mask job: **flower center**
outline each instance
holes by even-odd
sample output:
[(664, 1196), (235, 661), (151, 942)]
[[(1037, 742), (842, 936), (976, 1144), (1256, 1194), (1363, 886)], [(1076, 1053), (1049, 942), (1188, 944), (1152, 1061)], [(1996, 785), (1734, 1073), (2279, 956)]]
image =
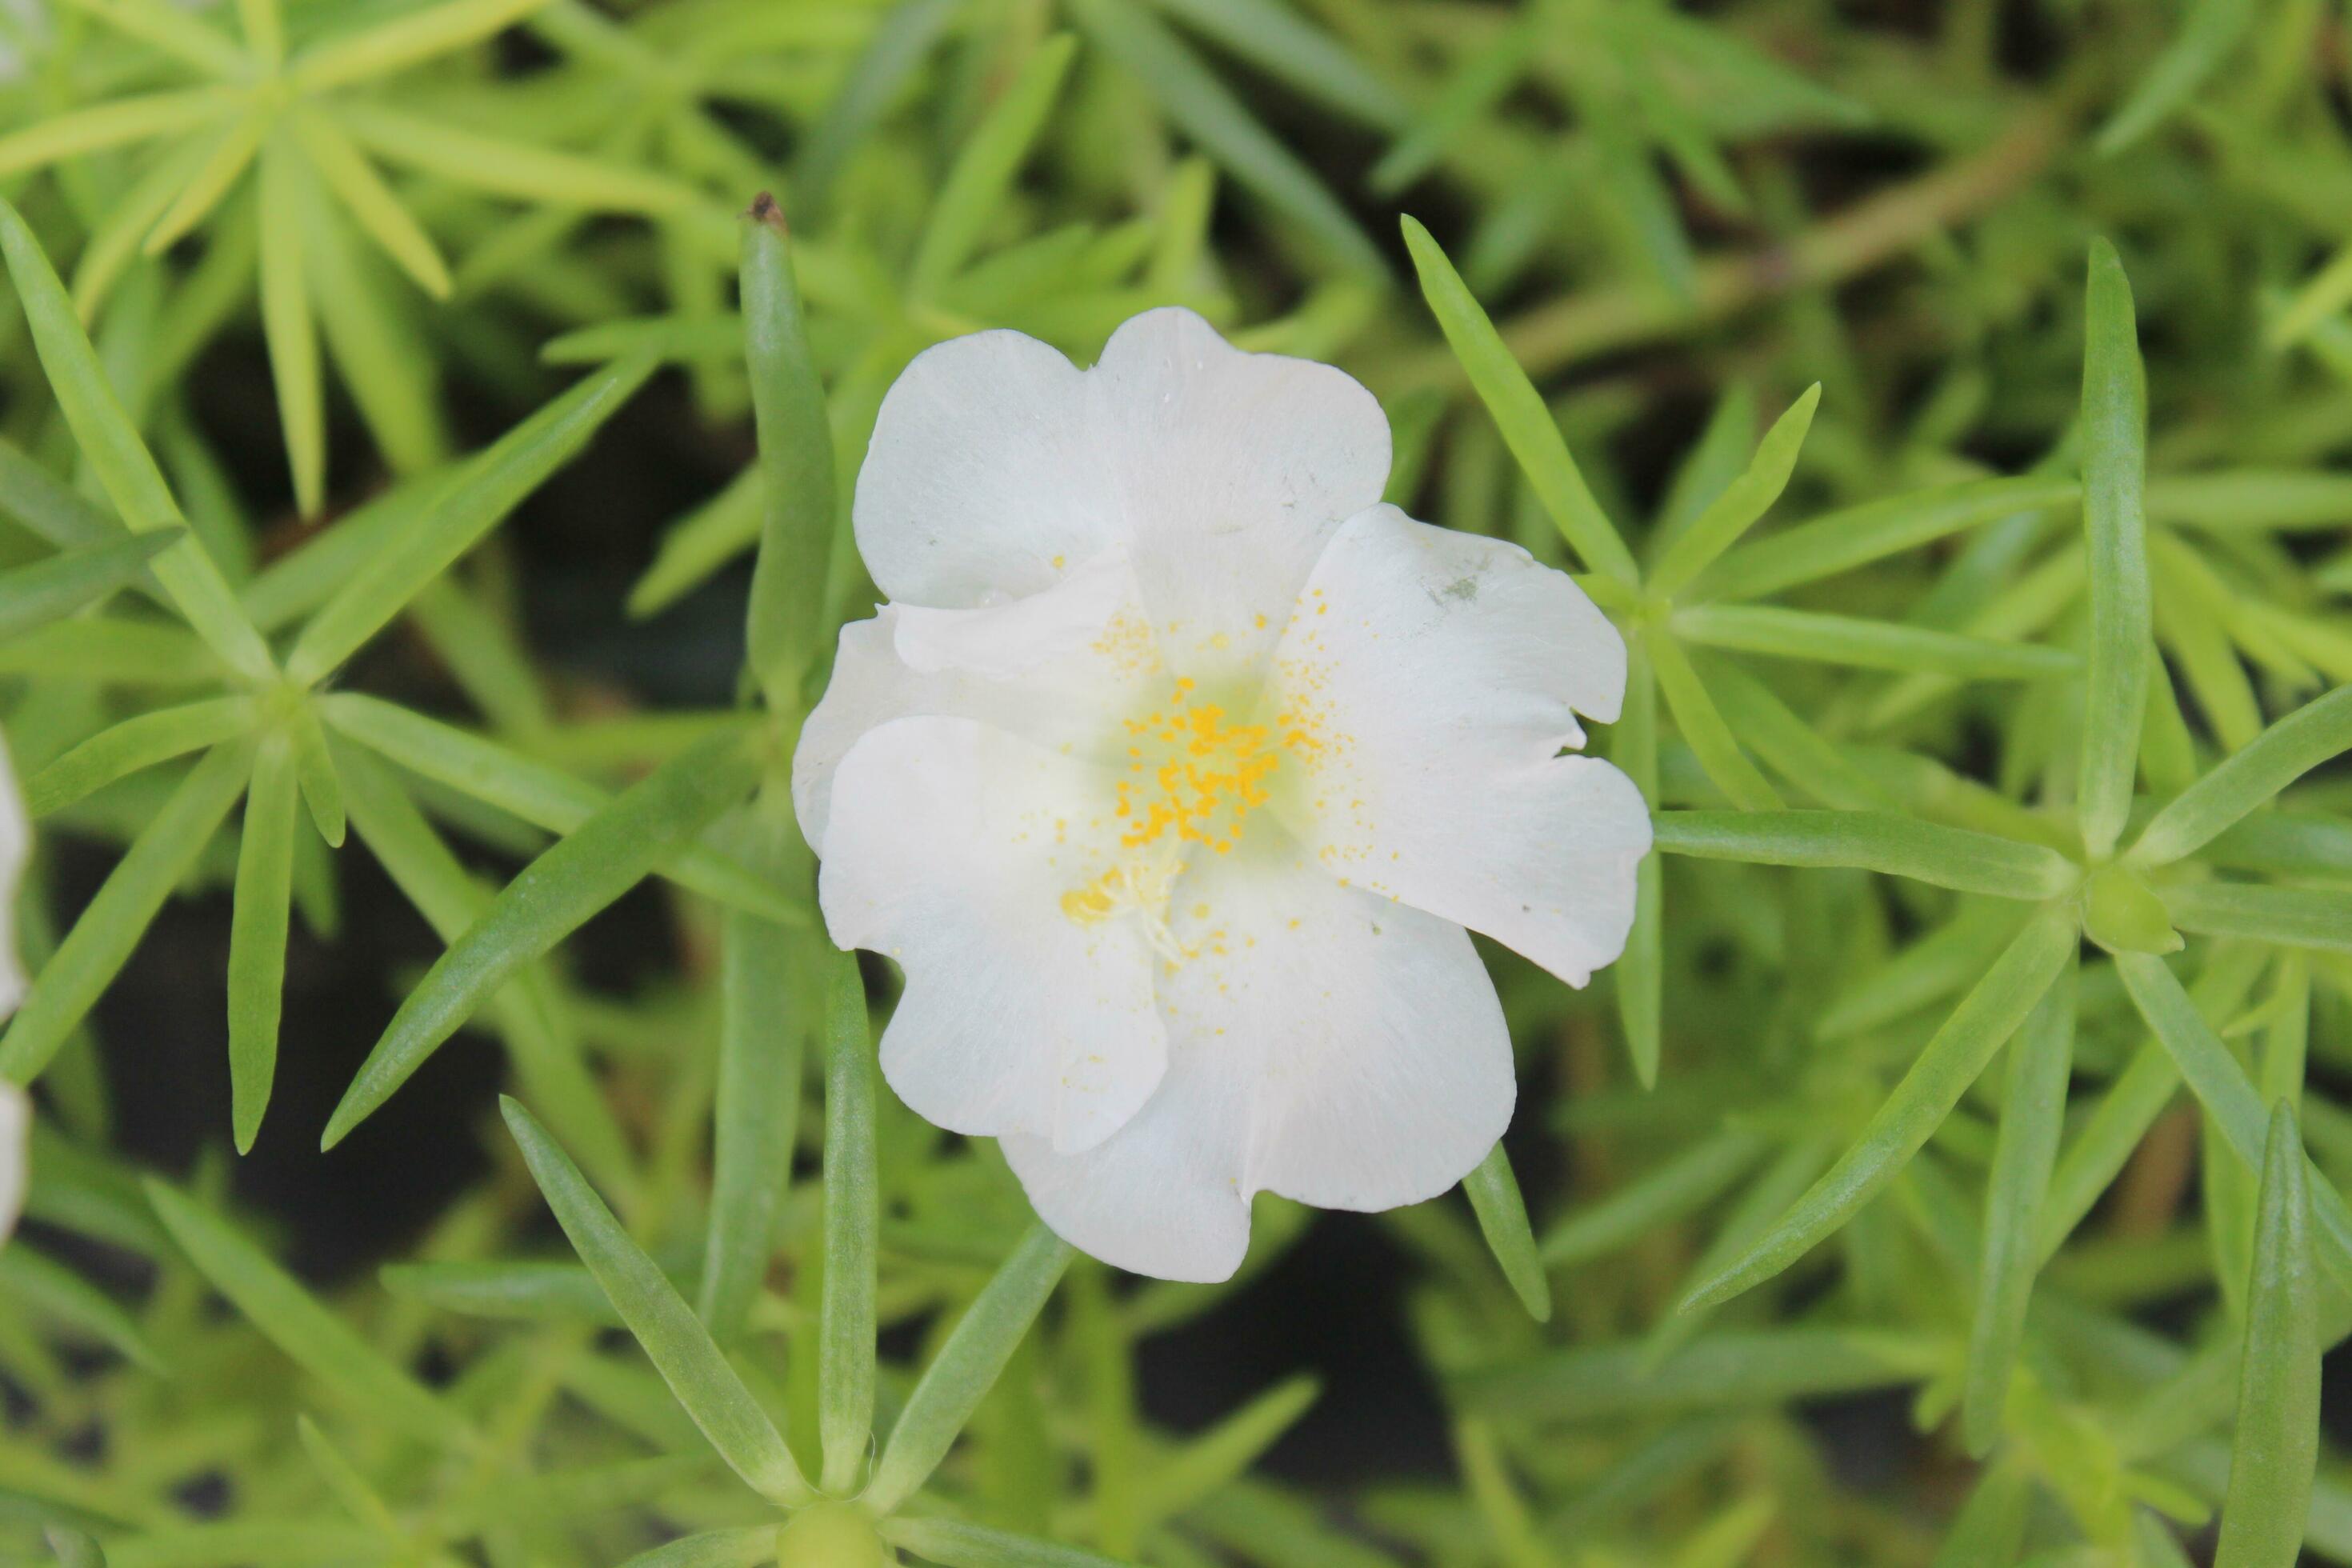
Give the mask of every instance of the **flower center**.
[[(1202, 845), (1216, 855), (1229, 855), (1242, 844), (1250, 816), (1267, 803), (1286, 755), (1306, 759), (1322, 747), (1309, 722), (1286, 712), (1264, 723), (1237, 721), (1223, 704), (1202, 697), (1192, 678), (1179, 678), (1169, 699), (1150, 713), (1123, 721), (1125, 767), (1116, 785), (1114, 808), (1124, 858), (1102, 875), (1062, 895), (1061, 909), (1071, 921), (1087, 926), (1132, 910), (1142, 915), (1162, 951), (1178, 957), (1181, 947), (1166, 934), (1165, 910), (1189, 847)], [(1246, 693), (1234, 707), (1247, 710)]]

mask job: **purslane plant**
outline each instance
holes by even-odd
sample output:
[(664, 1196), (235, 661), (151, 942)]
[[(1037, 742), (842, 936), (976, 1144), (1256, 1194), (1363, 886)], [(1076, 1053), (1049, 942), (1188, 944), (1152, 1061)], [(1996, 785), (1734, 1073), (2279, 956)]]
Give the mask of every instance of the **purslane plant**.
[[(1239, 1563), (2179, 1560), (2352, 1556), (2348, 1493), (2320, 1423), (2318, 1357), (2346, 1331), (2347, 914), (2346, 556), (2342, 134), (2317, 84), (2314, 6), (2095, 16), (2046, 80), (2020, 76), (2011, 31), (1966, 5), (1916, 40), (1810, 7), (1205, 4), (751, 7), (695, 0), (614, 15), (549, 4), (504, 38), (512, 73), (408, 72), (369, 98), (740, 198), (779, 144), (793, 241), (761, 208), (730, 310), (719, 211), (704, 197), (645, 226), (589, 223), (550, 184), (522, 215), (433, 177), (403, 190), (458, 285), (405, 358), (523, 409), (546, 397), (529, 351), (594, 369), (509, 435), (454, 466), (351, 382), (398, 484), (261, 568), (186, 374), (256, 265), (242, 212), (224, 210), (193, 268), (131, 260), (89, 337), (14, 208), (0, 220), (34, 354), (8, 345), (0, 509), (27, 528), (0, 577), (0, 670), (45, 845), (84, 835), (131, 847), (62, 938), (27, 901), (28, 1001), (0, 1071), (39, 1079), (29, 1215), (137, 1260), (136, 1314), (26, 1237), (0, 1252), (0, 1357), (30, 1413), (0, 1436), (0, 1491), (73, 1563), (887, 1561)], [(1525, 1087), (1513, 1134), (1542, 1240), (1498, 1147), (1446, 1202), (1386, 1214), (1413, 1349), (1437, 1377), (1458, 1487), (1376, 1480), (1328, 1498), (1244, 1473), (1319, 1396), (1292, 1376), (1181, 1440), (1143, 1421), (1135, 1352), (1329, 1240), (1370, 1231), (1263, 1199), (1231, 1283), (1126, 1283), (1050, 1238), (993, 1149), (940, 1137), (877, 1089), (866, 984), (824, 939), (787, 777), (835, 626), (870, 602), (841, 501), (892, 384), (929, 344), (1003, 322), (1091, 363), (1120, 320), (1181, 300), (1246, 347), (1344, 363), (1382, 400), (1397, 456), (1379, 499), (1570, 567), (1631, 649), (1623, 714), (1601, 746), (1659, 808), (1625, 959), (1581, 995), (1497, 949), (1486, 958)], [(381, 1280), (331, 1300), (295, 1280), (205, 1161), (182, 1184), (141, 1185), (114, 1156), (86, 1025), (176, 889), (226, 885), (232, 1141), (262, 1128), (292, 931), (333, 930), (344, 824), (446, 943), (325, 1128), (340, 1145), (472, 1019), (495, 1031), (512, 1068), (500, 1159)], [(757, 462), (673, 533), (637, 604), (670, 604), (756, 546), (738, 703), (583, 722), (576, 678), (511, 624), (502, 524), (666, 364), (687, 366), (706, 414), (752, 406)], [(95, 0), (43, 79), (42, 117), (171, 85), (177, 68)], [(625, 995), (575, 982), (569, 937), (650, 879), (683, 959)], [(61, 158), (21, 191), (53, 255), (84, 253), (141, 164), (101, 149)], [(1875, 1485), (1794, 1404), (1909, 1390), (1905, 1477)], [(1849, 208), (1807, 184), (1863, 122), (1921, 158)], [(478, 730), (423, 711), (385, 675), (396, 622), (440, 658)], [(290, 5), (288, 43), (467, 12)], [(1389, 256), (1333, 193), (1396, 192), (1433, 219)], [(2093, 228), (2117, 235), (2152, 324), (2144, 374), (2130, 288)], [(1368, 144), (1360, 180), (1321, 139), (1337, 124)], [(520, 874), (486, 885), (464, 858), (484, 845)], [(1409, 260), (1430, 319), (1386, 289)]]

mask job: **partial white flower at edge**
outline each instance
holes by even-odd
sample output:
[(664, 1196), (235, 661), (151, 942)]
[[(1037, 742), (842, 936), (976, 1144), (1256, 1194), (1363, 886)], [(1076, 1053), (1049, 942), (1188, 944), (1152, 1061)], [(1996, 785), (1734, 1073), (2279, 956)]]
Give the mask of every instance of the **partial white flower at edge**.
[(1024, 334), (990, 331), (919, 355), (885, 399), (855, 495), (856, 542), (888, 604), (843, 632), (831, 687), (804, 728), (793, 777), (800, 824), (822, 858), (821, 906), (834, 941), (897, 961), (907, 986), (879, 1048), (884, 1074), (907, 1104), (943, 1129), (996, 1138), (1043, 1219), (1074, 1246), (1135, 1272), (1192, 1281), (1229, 1278), (1247, 1249), (1250, 1195), (1264, 1189), (1318, 1206), (1373, 1211), (1433, 1198), (1471, 1171), (1505, 1131), (1516, 1101), (1512, 1054), (1497, 997), (1467, 932), (1486, 933), (1578, 987), (1622, 951), (1651, 827), (1640, 793), (1617, 768), (1583, 755), (1579, 716), (1613, 721), (1626, 680), (1622, 639), (1574, 583), (1508, 543), (1427, 526), (1381, 502), (1391, 457), (1387, 422), (1369, 392), (1331, 366), (1234, 350), (1192, 312), (1167, 308), (1122, 325), (1088, 372)]

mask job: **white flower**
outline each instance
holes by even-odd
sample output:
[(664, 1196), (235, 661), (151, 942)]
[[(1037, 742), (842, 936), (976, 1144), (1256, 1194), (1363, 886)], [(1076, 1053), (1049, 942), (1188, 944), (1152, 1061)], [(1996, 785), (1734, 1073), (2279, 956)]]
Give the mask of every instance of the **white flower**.
[(1516, 1097), (1511, 1050), (1496, 994), (1465, 928), (1490, 935), (1577, 986), (1622, 952), (1650, 826), (1639, 792), (1609, 763), (1561, 752), (1584, 742), (1575, 713), (1613, 721), (1626, 678), (1622, 638), (1571, 581), (1509, 544), (1426, 526), (1380, 502), (1391, 458), (1386, 419), (1365, 389), (1330, 366), (1235, 351), (1191, 311), (1160, 309), (1127, 322), (1087, 373), (1021, 333), (992, 331), (938, 345), (917, 358), (885, 399), (855, 496), (857, 545), (889, 604), (844, 631), (830, 689), (805, 726), (793, 778), (800, 823), (822, 858), (821, 906), (835, 941), (883, 952), (904, 967), (907, 989), (879, 1048), (885, 1076), (912, 1109), (948, 1130), (996, 1137), (1044, 1220), (1075, 1246), (1134, 1271), (1188, 1280), (1226, 1279), (1245, 1253), (1251, 1194), (1266, 1189), (1320, 1206), (1375, 1211), (1437, 1195), (1481, 1161), (1507, 1124)]

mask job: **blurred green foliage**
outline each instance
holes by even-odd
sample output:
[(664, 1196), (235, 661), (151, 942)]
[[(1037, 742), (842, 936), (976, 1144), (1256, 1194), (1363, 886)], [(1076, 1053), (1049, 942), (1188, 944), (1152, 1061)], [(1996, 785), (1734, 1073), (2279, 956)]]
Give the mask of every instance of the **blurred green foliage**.
[[(41, 1086), (28, 1235), (0, 1253), (0, 1522), (69, 1563), (853, 1563), (1633, 1566), (2352, 1562), (2352, 1468), (2321, 1437), (2319, 1358), (2352, 1323), (2352, 782), (2333, 761), (2352, 744), (2352, 16), (2332, 0), (65, 0), (0, 19), (0, 240), (22, 312), (0, 312), (0, 668), (7, 736), (42, 837), (121, 846), (94, 900), (53, 910), (47, 853), (22, 914), (37, 984), (0, 1042), (0, 1073)], [(1271, 1198), (1231, 1286), (1131, 1285), (1038, 1230), (993, 1150), (939, 1135), (876, 1088), (864, 985), (817, 933), (782, 773), (835, 625), (870, 604), (842, 505), (885, 388), (930, 342), (1008, 325), (1087, 359), (1127, 315), (1175, 301), (1252, 347), (1335, 361), (1380, 395), (1398, 434), (1392, 500), (1576, 571), (1633, 647), (1626, 715), (1602, 740), (1659, 813), (1626, 958), (1581, 994), (1492, 953), (1528, 1088), (1511, 1142), (1453, 1198), (1370, 1220), (1402, 1247), (1416, 1369), (1441, 1391), (1457, 1472), (1312, 1491), (1255, 1473), (1319, 1391), (1294, 1378), (1181, 1437), (1138, 1413), (1136, 1348), (1244, 1291), (1311, 1223)], [(371, 856), (444, 942), (324, 1131), (341, 1140), (472, 1017), (503, 1046), (513, 1091), (496, 1167), (378, 1278), (312, 1289), (275, 1264), (227, 1188), (269, 1105), (289, 929), (336, 935), (340, 856)], [(532, 576), (499, 526), (656, 376), (690, 387), (690, 423), (740, 474), (666, 527), (626, 608), (653, 617), (756, 552), (740, 702), (706, 710), (625, 706), (532, 646)], [(184, 1185), (123, 1161), (89, 1017), (167, 899), (233, 887), (225, 983), (233, 1117)], [(679, 961), (623, 998), (581, 984), (565, 939), (648, 877), (662, 884)], [(1874, 1474), (1813, 1415), (1822, 1400), (1905, 1396), (1918, 1441)], [(462, 721), (371, 688), (384, 642), (423, 652)], [(268, 462), (215, 400), (267, 384)], [(478, 850), (528, 862), (501, 889), (468, 865)]]

